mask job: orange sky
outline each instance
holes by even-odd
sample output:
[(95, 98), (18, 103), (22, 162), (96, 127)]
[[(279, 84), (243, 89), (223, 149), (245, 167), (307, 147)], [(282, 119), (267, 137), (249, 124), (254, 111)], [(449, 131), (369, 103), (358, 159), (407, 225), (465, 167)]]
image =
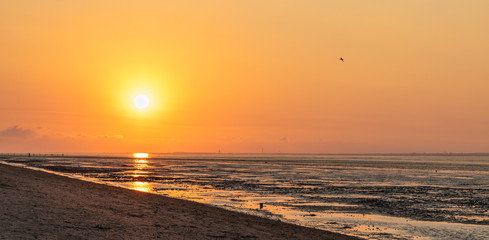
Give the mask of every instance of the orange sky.
[[(209, 1), (113, 0), (97, 1), (22, 0), (0, 2), (0, 152), (217, 152), (220, 148), (223, 152), (314, 153), (434, 152), (489, 152), (489, 1), (428, 0), (392, 1), (337, 0), (276, 1), (266, 0), (237, 1), (217, 0)], [(139, 112), (131, 103), (136, 94), (147, 94), (152, 102), (149, 109)]]

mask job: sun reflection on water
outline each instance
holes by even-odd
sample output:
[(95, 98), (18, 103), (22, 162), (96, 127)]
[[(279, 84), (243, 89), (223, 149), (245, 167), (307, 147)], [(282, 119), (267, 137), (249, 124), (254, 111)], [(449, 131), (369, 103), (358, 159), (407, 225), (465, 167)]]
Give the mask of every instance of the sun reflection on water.
[(135, 153), (133, 154), (134, 160), (133, 159), (135, 169), (132, 175), (135, 181), (131, 182), (130, 183), (130, 188), (137, 191), (148, 192), (152, 191), (153, 189), (153, 184), (147, 181), (144, 181), (148, 172), (144, 170), (149, 167), (147, 157), (148, 159), (149, 154), (147, 153)]
[(144, 159), (135, 159), (134, 162), (140, 164), (146, 164), (148, 161)]
[(148, 168), (148, 164), (147, 163), (149, 162), (145, 161), (143, 162), (140, 160), (134, 160), (134, 164), (135, 162), (134, 166), (136, 169), (141, 170)]
[(136, 181), (131, 183), (131, 189), (144, 192), (150, 192), (153, 188), (152, 184), (148, 182), (147, 182)]
[(147, 153), (133, 153), (133, 157), (136, 158), (148, 158), (149, 156), (149, 154)]

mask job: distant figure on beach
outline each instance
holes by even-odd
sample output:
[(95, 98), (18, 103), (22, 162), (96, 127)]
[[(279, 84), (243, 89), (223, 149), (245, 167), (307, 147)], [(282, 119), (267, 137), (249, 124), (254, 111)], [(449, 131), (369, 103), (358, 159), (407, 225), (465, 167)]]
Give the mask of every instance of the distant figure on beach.
[(28, 157), (32, 156), (30, 155), (32, 154), (28, 153)]
[(341, 57), (339, 60), (343, 62), (344, 62), (344, 59)]

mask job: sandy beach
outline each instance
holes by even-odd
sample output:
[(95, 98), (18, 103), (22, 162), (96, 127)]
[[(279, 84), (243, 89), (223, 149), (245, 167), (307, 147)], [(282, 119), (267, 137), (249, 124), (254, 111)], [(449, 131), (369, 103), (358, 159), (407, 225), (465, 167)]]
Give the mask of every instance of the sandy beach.
[(203, 204), (120, 188), (77, 180), (53, 174), (0, 164), (0, 239), (7, 239), (339, 239), (359, 239), (357, 238), (309, 228), (234, 212)]

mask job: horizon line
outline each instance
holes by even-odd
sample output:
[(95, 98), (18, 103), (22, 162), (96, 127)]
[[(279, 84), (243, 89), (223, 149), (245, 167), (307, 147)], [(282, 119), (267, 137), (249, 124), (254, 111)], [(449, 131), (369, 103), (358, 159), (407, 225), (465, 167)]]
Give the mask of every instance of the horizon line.
[[(482, 156), (489, 155), (489, 152), (388, 152), (384, 153), (380, 152), (366, 153), (324, 153), (290, 152), (146, 152), (152, 154), (213, 154), (217, 155), (236, 154), (240, 154), (247, 155), (245, 154), (256, 155), (365, 155), (406, 156), (412, 156), (416, 155), (421, 156), (470, 156), (468, 155), (477, 156)], [(132, 154), (136, 152), (0, 152), (0, 156), (19, 156), (32, 154), (33, 155), (37, 154), (40, 155), (61, 155), (65, 156), (67, 155), (84, 154), (82, 155), (91, 154)]]

